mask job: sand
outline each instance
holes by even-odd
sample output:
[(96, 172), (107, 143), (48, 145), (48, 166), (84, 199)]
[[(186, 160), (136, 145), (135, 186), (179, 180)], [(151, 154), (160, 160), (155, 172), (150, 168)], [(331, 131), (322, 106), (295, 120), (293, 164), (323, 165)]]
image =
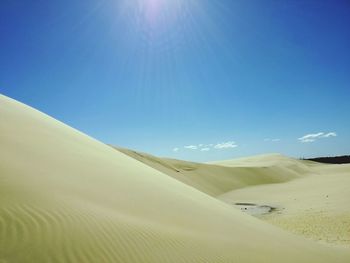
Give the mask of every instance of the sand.
[[(339, 262), (349, 262), (350, 254), (348, 249), (319, 243), (289, 232), (241, 211), (230, 204), (233, 192), (262, 186), (266, 183), (276, 183), (268, 186), (287, 185), (310, 178), (302, 172), (298, 174), (288, 167), (276, 169), (290, 172), (286, 176), (261, 172), (263, 180), (248, 168), (235, 168), (247, 174), (248, 179), (238, 173), (229, 175), (227, 165), (212, 165), (226, 172), (218, 180), (208, 173), (205, 180), (196, 182), (200, 176), (193, 170), (193, 175), (187, 183), (116, 150), (36, 110), (4, 96), (0, 97), (0, 262), (124, 262)], [(169, 161), (168, 165), (177, 167), (181, 161)], [(182, 168), (189, 174), (192, 168), (186, 164)], [(200, 186), (207, 191), (200, 191)]]
[(237, 202), (248, 202), (275, 207), (276, 209), (270, 213), (264, 215), (261, 219), (290, 231), (304, 236), (316, 241), (326, 242), (335, 245), (344, 245), (350, 249), (350, 193), (349, 189), (350, 181), (350, 164), (338, 165), (331, 165), (319, 164), (310, 166), (311, 170), (308, 176), (292, 181), (276, 185), (262, 185), (228, 192), (218, 197), (219, 199), (224, 201), (233, 205)]
[(204, 164), (161, 158), (125, 149), (116, 148), (126, 154), (183, 182), (222, 201), (227, 203), (243, 212), (280, 227), (294, 233), (315, 241), (326, 243), (329, 245), (350, 247), (350, 192), (347, 188), (350, 184), (350, 164), (338, 165), (329, 165), (303, 160), (298, 160), (278, 154), (269, 154), (244, 158), (214, 162)]

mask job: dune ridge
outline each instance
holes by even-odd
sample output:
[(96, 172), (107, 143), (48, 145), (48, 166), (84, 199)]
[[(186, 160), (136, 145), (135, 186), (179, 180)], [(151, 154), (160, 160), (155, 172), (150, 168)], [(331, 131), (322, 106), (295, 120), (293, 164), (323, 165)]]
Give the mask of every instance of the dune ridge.
[(350, 255), (348, 250), (318, 244), (281, 230), (234, 209), (225, 203), (181, 182), (118, 151), (34, 109), (1, 95), (0, 102), (0, 263), (23, 262), (186, 262), (348, 262)]

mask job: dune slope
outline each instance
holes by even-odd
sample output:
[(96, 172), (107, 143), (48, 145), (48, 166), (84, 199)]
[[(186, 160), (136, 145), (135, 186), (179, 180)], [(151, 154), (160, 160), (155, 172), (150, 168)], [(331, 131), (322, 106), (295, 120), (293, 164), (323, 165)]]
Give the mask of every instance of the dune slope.
[(271, 155), (260, 158), (254, 158), (245, 162), (226, 161), (214, 163), (198, 163), (179, 160), (156, 157), (149, 154), (121, 148), (113, 147), (116, 149), (137, 160), (174, 178), (203, 192), (215, 197), (234, 190), (255, 185), (279, 183), (288, 181), (308, 175), (311, 172), (308, 166), (296, 160), (279, 155)]
[(0, 262), (139, 262), (347, 262), (350, 258), (348, 251), (316, 244), (283, 231), (242, 213), (219, 201), (99, 142), (31, 108), (4, 96), (0, 97)]

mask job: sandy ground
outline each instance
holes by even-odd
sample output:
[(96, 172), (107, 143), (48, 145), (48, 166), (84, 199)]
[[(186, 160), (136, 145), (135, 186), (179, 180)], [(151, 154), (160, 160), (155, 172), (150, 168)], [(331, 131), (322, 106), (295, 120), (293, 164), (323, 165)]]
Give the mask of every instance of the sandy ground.
[(271, 212), (261, 217), (261, 219), (290, 231), (307, 237), (314, 240), (329, 243), (335, 245), (342, 245), (350, 247), (350, 193), (349, 189), (350, 181), (350, 165), (327, 165), (322, 164), (312, 166), (312, 172), (309, 176), (292, 181), (276, 185), (264, 185), (246, 188), (226, 193), (218, 198), (233, 205), (237, 202), (246, 202), (257, 203), (261, 205), (267, 205), (278, 208)]
[[(268, 184), (289, 186), (299, 181), (308, 180), (307, 166), (298, 164), (286, 167), (267, 167), (268, 172), (260, 172), (243, 167), (234, 168), (222, 165), (213, 165), (217, 171), (226, 171), (217, 178), (208, 172), (203, 180), (198, 171), (203, 171), (178, 161), (164, 162), (170, 166), (180, 167), (187, 173), (193, 172), (193, 176), (184, 183), (177, 178), (147, 165), (55, 120), (44, 114), (4, 96), (0, 96), (0, 263), (37, 262), (200, 262), (349, 262), (350, 253), (348, 249), (321, 244), (283, 230), (241, 211), (230, 204), (236, 191), (248, 190)], [(279, 175), (271, 171), (285, 171), (288, 175)], [(281, 205), (289, 206), (287, 198)], [(242, 191), (240, 199), (246, 199)], [(234, 174), (230, 169), (238, 169)], [(200, 192), (199, 187), (206, 190)]]

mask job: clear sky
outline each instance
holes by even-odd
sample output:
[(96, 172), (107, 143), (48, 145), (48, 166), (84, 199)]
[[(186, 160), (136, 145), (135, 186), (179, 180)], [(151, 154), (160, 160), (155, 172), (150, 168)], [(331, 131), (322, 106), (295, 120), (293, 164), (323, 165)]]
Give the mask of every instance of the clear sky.
[(30, 105), (104, 142), (163, 156), (201, 161), (215, 160), (271, 152), (278, 152), (295, 157), (346, 154), (350, 154), (350, 1), (257, 1), (211, 0), (41, 0), (1, 0), (0, 5), (0, 93)]

